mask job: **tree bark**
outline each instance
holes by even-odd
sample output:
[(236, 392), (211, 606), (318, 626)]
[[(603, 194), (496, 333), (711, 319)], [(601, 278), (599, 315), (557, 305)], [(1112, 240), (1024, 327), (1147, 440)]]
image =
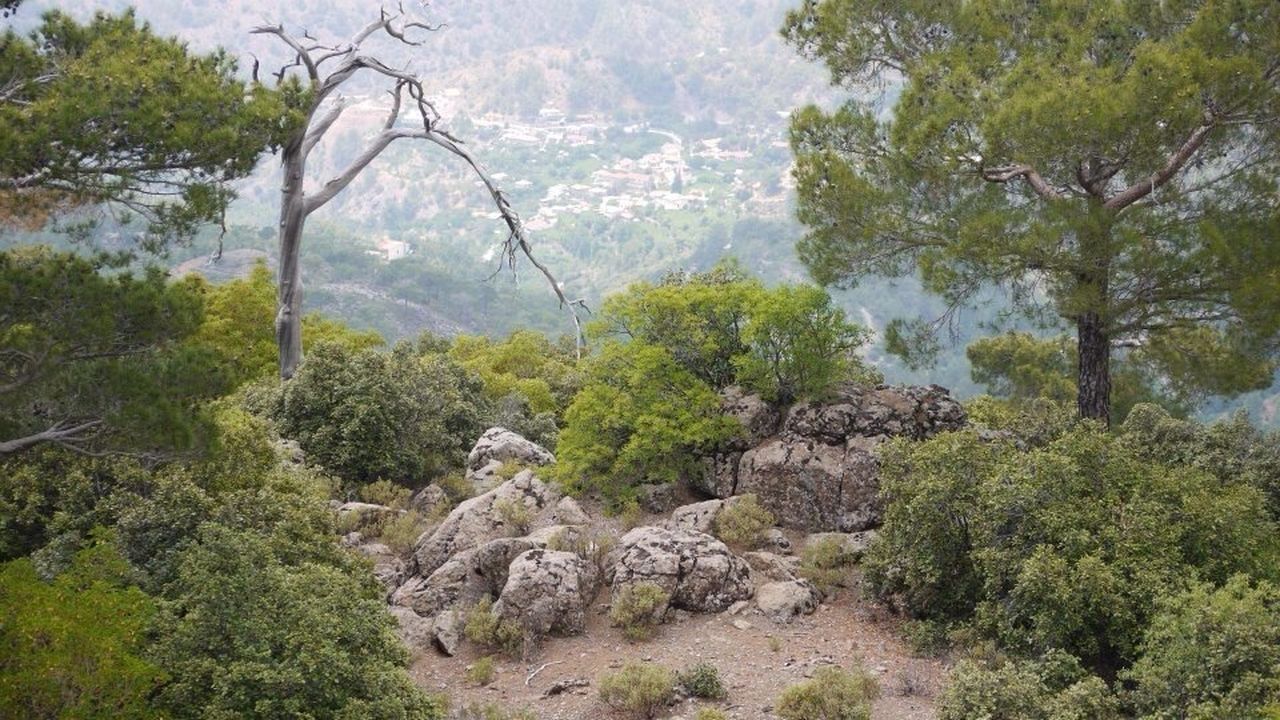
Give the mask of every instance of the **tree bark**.
[(1078, 356), (1077, 401), (1078, 413), (1081, 418), (1099, 420), (1109, 427), (1111, 386), (1110, 373), (1110, 340), (1102, 319), (1098, 313), (1090, 311), (1077, 316)]
[(305, 169), (305, 156), (302, 146), (302, 138), (298, 137), (283, 149), (284, 174), (279, 231), (279, 254), (278, 299), (275, 327), (278, 350), (280, 378), (290, 380), (301, 361), (302, 353), (302, 290), (300, 266), (300, 245), (306, 217), (306, 199), (303, 192)]

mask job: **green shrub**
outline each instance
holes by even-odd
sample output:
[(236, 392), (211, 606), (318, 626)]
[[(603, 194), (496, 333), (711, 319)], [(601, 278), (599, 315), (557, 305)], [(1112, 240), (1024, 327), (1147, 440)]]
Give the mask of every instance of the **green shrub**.
[(1260, 717), (1267, 705), (1280, 703), (1280, 588), (1262, 581), (1252, 585), (1246, 576), (1235, 576), (1218, 590), (1207, 584), (1197, 584), (1182, 594), (1163, 601), (1144, 637), (1140, 657), (1125, 677), (1135, 687), (1130, 698), (1139, 711), (1149, 716), (1206, 719)]
[(703, 662), (694, 665), (679, 673), (677, 680), (678, 684), (692, 697), (714, 700), (721, 700), (727, 697), (727, 691), (721, 679), (718, 669), (712, 664)]
[(1119, 704), (1101, 679), (1083, 671), (1075, 659), (1063, 653), (1052, 653), (1040, 661), (1012, 661), (1002, 658), (990, 666), (970, 660), (961, 661), (952, 671), (939, 703), (939, 720), (971, 720), (975, 718), (1018, 720), (1119, 720)]
[(502, 463), (495, 472), (498, 477), (505, 481), (509, 481), (522, 471), (528, 469), (528, 466), (518, 462), (508, 461)]
[(377, 539), (390, 548), (393, 552), (402, 557), (407, 557), (413, 549), (418, 539), (426, 529), (427, 523), (420, 513), (411, 510), (387, 519), (383, 524)]
[(627, 713), (637, 718), (653, 718), (674, 700), (676, 676), (672, 671), (662, 666), (648, 663), (629, 662), (623, 666), (619, 672), (601, 677), (598, 684), (600, 698), (607, 705), (615, 710)]
[(823, 667), (816, 671), (812, 679), (789, 687), (779, 697), (775, 711), (782, 720), (870, 720), (871, 704), (878, 696), (879, 691), (874, 679), (860, 670), (847, 671), (836, 667)]
[(465, 674), (468, 681), (480, 686), (486, 686), (490, 684), (495, 680), (496, 676), (495, 662), (492, 656), (485, 656), (476, 661), (466, 668)]
[(104, 542), (74, 555), (71, 569), (50, 583), (40, 579), (29, 558), (0, 565), (0, 700), (0, 716), (8, 718), (161, 718), (165, 714), (151, 705), (150, 696), (164, 681), (164, 672), (146, 657), (143, 632), (155, 613), (155, 602), (136, 587), (126, 587), (128, 568), (111, 543)]
[(523, 651), (526, 640), (524, 630), (516, 623), (500, 618), (492, 607), (492, 601), (487, 598), (480, 601), (466, 613), (464, 628), (464, 636), (469, 640), (483, 647), (500, 649), (510, 655), (516, 655)]
[(385, 506), (399, 510), (407, 509), (412, 493), (410, 489), (387, 480), (378, 480), (359, 488), (358, 494), (361, 501)]
[(854, 563), (854, 558), (847, 552), (845, 544), (837, 538), (828, 537), (807, 544), (802, 551), (798, 574), (812, 583), (825, 594), (830, 594), (847, 583), (851, 567)]
[(724, 506), (715, 518), (715, 536), (731, 546), (752, 549), (760, 545), (764, 532), (775, 524), (775, 516), (759, 504), (756, 494), (746, 494), (735, 498)]
[(702, 708), (696, 713), (694, 720), (728, 720), (728, 715), (721, 710), (710, 708)]
[(888, 502), (879, 541), (868, 551), (866, 576), (874, 593), (905, 608), (912, 617), (955, 625), (971, 623), (985, 636), (998, 639), (1005, 647), (1023, 653), (1063, 649), (1098, 671), (1123, 667), (1135, 660), (1139, 641), (1160, 597), (1178, 593), (1191, 576), (1219, 582), (1240, 571), (1264, 578), (1280, 572), (1277, 529), (1258, 490), (1243, 483), (1226, 483), (1194, 467), (1168, 467), (1134, 452), (1125, 440), (1083, 423), (1044, 446), (1019, 451), (1011, 442), (984, 440), (972, 432), (947, 433), (922, 442), (892, 442), (882, 449), (881, 489)]
[(456, 504), (475, 496), (475, 489), (471, 482), (467, 480), (462, 473), (447, 473), (437, 478), (435, 482), (445, 493), (451, 503)]
[(535, 516), (533, 510), (522, 501), (503, 498), (494, 502), (493, 508), (502, 526), (511, 536), (516, 537), (527, 535), (532, 525)]
[(641, 582), (625, 586), (615, 595), (611, 603), (609, 615), (611, 624), (622, 629), (624, 636), (631, 640), (643, 640), (651, 637), (654, 628), (662, 622), (670, 599), (669, 594), (658, 585), (648, 582)]

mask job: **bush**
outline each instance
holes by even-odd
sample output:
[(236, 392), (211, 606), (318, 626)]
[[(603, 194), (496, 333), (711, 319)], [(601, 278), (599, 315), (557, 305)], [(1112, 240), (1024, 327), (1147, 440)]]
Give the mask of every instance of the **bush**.
[(426, 529), (427, 525), (426, 519), (418, 512), (409, 510), (388, 519), (384, 521), (377, 539), (388, 547), (396, 554), (402, 557), (407, 557), (412, 551), (418, 539)]
[(647, 663), (629, 662), (623, 666), (619, 672), (601, 677), (598, 684), (600, 698), (609, 707), (639, 718), (653, 718), (674, 701), (676, 677), (673, 672), (662, 666)]
[(469, 640), (484, 647), (500, 649), (510, 655), (516, 655), (523, 651), (526, 640), (523, 628), (516, 623), (501, 619), (493, 609), (491, 600), (484, 598), (467, 612), (464, 627), (464, 636)]
[(296, 439), (308, 458), (351, 484), (364, 484), (382, 478), (409, 485), (447, 469), (460, 466), (475, 439), (484, 430), (490, 410), (478, 379), (442, 355), (419, 355), (405, 342), (388, 352), (369, 349), (355, 352), (337, 345), (323, 343), (311, 348), (295, 376), (282, 388), (271, 412), (283, 436)]
[(1119, 706), (1102, 679), (1084, 672), (1074, 658), (1058, 652), (1038, 662), (1000, 660), (991, 667), (969, 660), (962, 661), (953, 669), (939, 703), (939, 720), (971, 720), (975, 718), (997, 718), (1011, 720), (1119, 720)]
[(643, 640), (651, 637), (654, 628), (662, 622), (670, 599), (669, 594), (657, 585), (649, 582), (642, 582), (625, 586), (614, 596), (610, 608), (609, 616), (613, 626), (621, 628), (625, 637), (631, 640)]
[(1124, 440), (1083, 423), (1042, 447), (1019, 451), (1011, 442), (983, 440), (971, 432), (947, 433), (919, 443), (892, 442), (882, 452), (881, 489), (888, 502), (879, 540), (869, 551), (866, 563), (869, 586), (882, 598), (900, 603), (913, 617), (951, 624), (973, 623), (982, 633), (1021, 653), (1065, 650), (1102, 673), (1131, 663), (1158, 598), (1178, 592), (1193, 575), (1219, 582), (1240, 571), (1267, 578), (1279, 571), (1276, 528), (1257, 489), (1240, 483), (1226, 483), (1196, 468), (1166, 466), (1134, 452)]
[(503, 498), (495, 502), (493, 508), (503, 528), (513, 537), (519, 537), (528, 534), (534, 519), (534, 511), (521, 501)]
[(728, 720), (728, 716), (721, 710), (710, 708), (702, 708), (696, 713), (694, 720)]
[(1145, 634), (1141, 647), (1142, 655), (1125, 677), (1133, 685), (1132, 700), (1137, 709), (1145, 715), (1202, 719), (1260, 717), (1268, 704), (1280, 703), (1280, 588), (1263, 581), (1252, 585), (1246, 576), (1234, 576), (1220, 589), (1201, 583), (1176, 596), (1165, 600)]
[(480, 686), (487, 686), (495, 680), (496, 676), (495, 662), (492, 656), (485, 656), (474, 662), (466, 669), (465, 674), (468, 681)]
[(713, 665), (705, 662), (696, 664), (679, 674), (677, 680), (679, 685), (692, 697), (713, 700), (721, 700), (727, 697), (727, 691), (723, 684), (718, 669)]
[(381, 505), (399, 510), (407, 509), (413, 491), (405, 487), (387, 480), (379, 480), (359, 488), (358, 496), (363, 502)]
[(735, 498), (724, 506), (715, 519), (715, 536), (731, 546), (752, 549), (758, 547), (762, 540), (763, 533), (775, 524), (775, 517), (768, 510), (761, 506), (755, 494), (746, 494)]
[(52, 582), (42, 581), (28, 558), (0, 565), (0, 699), (0, 716), (8, 718), (161, 718), (164, 713), (150, 705), (150, 695), (162, 684), (165, 673), (146, 658), (143, 632), (156, 611), (154, 601), (135, 587), (126, 587), (127, 566), (108, 540), (74, 555), (71, 568)]
[(789, 687), (779, 697), (775, 711), (782, 720), (870, 720), (871, 704), (878, 696), (879, 692), (875, 680), (860, 670), (847, 671), (836, 667), (823, 667), (816, 671), (812, 679)]
[(830, 594), (847, 583), (850, 568), (854, 563), (854, 559), (846, 550), (844, 543), (836, 538), (828, 537), (806, 545), (802, 551), (798, 574), (812, 583), (825, 594)]

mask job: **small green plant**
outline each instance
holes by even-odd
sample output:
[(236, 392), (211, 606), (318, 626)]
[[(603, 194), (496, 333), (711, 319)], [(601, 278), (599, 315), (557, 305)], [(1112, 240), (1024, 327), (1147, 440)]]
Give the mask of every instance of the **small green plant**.
[(715, 518), (714, 535), (731, 546), (752, 549), (759, 547), (765, 531), (775, 524), (775, 516), (759, 504), (756, 494), (747, 494), (738, 497), (727, 503)]
[(676, 675), (664, 666), (646, 663), (630, 662), (623, 666), (619, 672), (603, 676), (599, 681), (599, 694), (602, 701), (611, 708), (638, 718), (653, 718), (674, 700)]
[(627, 639), (637, 641), (651, 637), (654, 628), (662, 622), (670, 598), (669, 594), (656, 584), (647, 581), (625, 586), (616, 594), (611, 604), (609, 615), (612, 624), (620, 628)]
[(825, 594), (829, 594), (846, 582), (849, 567), (853, 564), (851, 556), (846, 551), (843, 543), (837, 538), (828, 537), (806, 545), (802, 553), (799, 571), (800, 576), (810, 581)]
[(720, 677), (718, 669), (712, 664), (703, 662), (694, 665), (679, 674), (678, 683), (690, 696), (710, 700), (721, 700), (727, 697), (727, 691)]
[(465, 674), (468, 681), (480, 686), (486, 686), (492, 683), (496, 677), (496, 672), (494, 660), (492, 656), (486, 656), (472, 663), (466, 670)]
[(485, 598), (470, 609), (465, 617), (464, 636), (469, 640), (484, 647), (500, 649), (510, 655), (516, 655), (522, 651), (526, 640), (523, 629), (516, 623), (502, 619), (493, 611), (491, 599)]
[(776, 636), (768, 636), (768, 646), (771, 652), (775, 653), (780, 652), (783, 646), (782, 640)]
[(528, 534), (533, 522), (534, 514), (532, 510), (522, 502), (504, 498), (494, 502), (493, 508), (499, 520), (512, 536), (522, 536)]
[(426, 529), (427, 523), (420, 513), (410, 510), (389, 519), (383, 524), (378, 539), (400, 557), (407, 557), (412, 550), (417, 540)]
[(914, 655), (924, 657), (936, 657), (948, 649), (951, 645), (949, 628), (945, 623), (927, 620), (909, 620), (902, 625), (901, 631), (909, 647)]
[(638, 502), (633, 498), (628, 498), (618, 509), (616, 516), (624, 530), (628, 531), (637, 527), (642, 523), (643, 513)]
[(508, 461), (502, 463), (494, 473), (503, 480), (508, 481), (524, 470), (529, 468), (525, 464), (517, 462)]
[(444, 492), (454, 505), (474, 496), (475, 492), (474, 488), (464, 475), (453, 473), (438, 478), (435, 482)]
[(603, 572), (606, 567), (609, 556), (618, 543), (615, 535), (604, 533), (588, 533), (572, 528), (565, 528), (555, 533), (548, 541), (548, 550), (568, 552), (576, 554), (599, 572)]
[(385, 506), (395, 509), (406, 509), (413, 493), (407, 488), (387, 480), (379, 480), (363, 486), (359, 489), (358, 495), (361, 501)]
[(728, 720), (728, 716), (723, 711), (712, 708), (704, 708), (699, 710), (695, 716), (694, 720)]
[(812, 679), (789, 687), (780, 696), (775, 709), (778, 716), (784, 720), (871, 720), (871, 702), (878, 697), (879, 691), (874, 679), (861, 670), (847, 671), (837, 667), (823, 667), (818, 670)]

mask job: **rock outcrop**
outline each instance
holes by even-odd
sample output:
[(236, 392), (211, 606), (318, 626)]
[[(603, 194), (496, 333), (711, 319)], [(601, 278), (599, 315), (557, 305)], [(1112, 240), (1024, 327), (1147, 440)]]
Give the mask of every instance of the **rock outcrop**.
[(659, 586), (668, 594), (670, 607), (695, 612), (721, 612), (738, 600), (749, 599), (753, 593), (751, 570), (746, 562), (732, 553), (721, 541), (703, 533), (654, 527), (639, 527), (626, 534), (621, 540), (610, 580), (614, 597), (626, 586), (646, 582)]
[(499, 617), (520, 624), (528, 636), (537, 637), (549, 634), (572, 635), (581, 633), (585, 627), (586, 612), (596, 591), (595, 570), (574, 553), (541, 549), (533, 549), (520, 554), (510, 564), (506, 583), (494, 608)]
[[(557, 512), (562, 498), (560, 493), (544, 483), (529, 470), (525, 470), (497, 488), (459, 504), (436, 529), (423, 535), (415, 544), (413, 554), (415, 574), (426, 578), (455, 555), (497, 538), (523, 535), (531, 528), (557, 524), (575, 524), (581, 521), (582, 513), (574, 503), (569, 509), (577, 511), (569, 523), (560, 522)], [(530, 523), (528, 528), (512, 527), (511, 511), (503, 512), (504, 507), (509, 508), (524, 508)]]
[(527, 467), (535, 467), (547, 465), (555, 462), (555, 458), (548, 450), (516, 433), (501, 427), (493, 427), (484, 432), (473, 447), (468, 456), (466, 466), (466, 479), (480, 490), (486, 490), (500, 482), (498, 471), (505, 463), (513, 463)]
[[(859, 531), (879, 525), (880, 517), (877, 446), (887, 438), (901, 436), (921, 440), (943, 431), (961, 428), (966, 420), (963, 408), (940, 386), (879, 387), (872, 389), (849, 386), (837, 390), (829, 401), (796, 403), (780, 417), (770, 413), (760, 400), (731, 389), (723, 395), (724, 408), (748, 428), (745, 450), (741, 441), (728, 445), (707, 460), (705, 476), (696, 482), (694, 489), (719, 499), (753, 492), (765, 508), (771, 511), (782, 525), (806, 531)], [(761, 436), (772, 428), (772, 435)]]

